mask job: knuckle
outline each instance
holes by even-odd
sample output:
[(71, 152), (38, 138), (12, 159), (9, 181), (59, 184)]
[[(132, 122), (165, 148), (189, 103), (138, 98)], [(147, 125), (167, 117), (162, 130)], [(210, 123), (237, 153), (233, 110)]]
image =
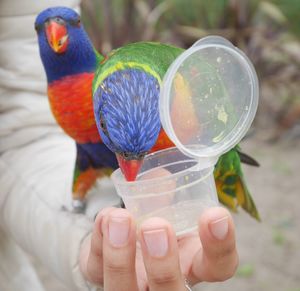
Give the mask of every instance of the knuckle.
[(225, 269), (221, 270), (210, 270), (210, 272), (208, 272), (208, 281), (211, 282), (221, 282), (225, 281), (231, 277), (227, 270), (223, 270)]
[(102, 244), (101, 240), (98, 235), (94, 232), (91, 237), (90, 246), (91, 254), (98, 256), (100, 258), (102, 258)]
[(122, 275), (127, 274), (133, 271), (128, 264), (120, 262), (110, 261), (106, 261), (105, 264), (105, 271), (111, 274), (116, 274), (121, 276)]
[(228, 269), (220, 273), (216, 276), (217, 281), (221, 282), (224, 281), (225, 281), (229, 279), (234, 275), (234, 271), (232, 269)]
[(91, 247), (91, 254), (96, 257), (98, 257), (96, 258), (100, 261), (102, 261), (103, 257), (102, 249), (99, 245), (98, 247), (95, 243), (93, 244), (92, 242)]
[(151, 280), (153, 284), (158, 285), (164, 285), (171, 284), (177, 281), (178, 279), (177, 274), (169, 272), (162, 272), (160, 273), (156, 273), (148, 274), (150, 278), (148, 279)]
[(235, 244), (231, 244), (219, 250), (219, 252), (216, 252), (215, 257), (216, 255), (216, 260), (221, 262), (228, 259), (230, 257), (236, 252)]
[(96, 269), (90, 265), (88, 265), (87, 268), (88, 279), (91, 283), (96, 284), (102, 284), (103, 282), (103, 274), (101, 270), (97, 269)]
[(227, 269), (229, 270), (225, 270), (220, 272), (216, 274), (214, 274), (214, 279), (213, 281), (217, 282), (221, 282), (225, 281), (229, 279), (233, 276), (235, 272), (231, 269)]
[(238, 258), (237, 252), (234, 250), (230, 252), (231, 256), (229, 260), (228, 261), (228, 256), (221, 257), (223, 258), (217, 262), (217, 266), (214, 266), (211, 276), (213, 282), (214, 281), (221, 282), (229, 279), (234, 276), (235, 273), (238, 266), (239, 259)]

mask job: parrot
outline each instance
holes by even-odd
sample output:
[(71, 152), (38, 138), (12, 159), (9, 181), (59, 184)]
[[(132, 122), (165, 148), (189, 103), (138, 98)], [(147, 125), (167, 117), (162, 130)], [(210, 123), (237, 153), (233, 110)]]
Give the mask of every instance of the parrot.
[(38, 38), (40, 56), (46, 73), (48, 98), (51, 110), (57, 122), (60, 126), (76, 143), (76, 160), (74, 170), (72, 192), (72, 200), (74, 212), (83, 212), (85, 205), (85, 198), (86, 194), (93, 185), (98, 177), (109, 175), (112, 171), (118, 167), (117, 161), (114, 153), (110, 151), (101, 139), (94, 118), (92, 96), (92, 83), (97, 65), (105, 58), (95, 51), (85, 31), (82, 26), (80, 17), (74, 10), (64, 7), (53, 7), (43, 11), (36, 17), (35, 24), (35, 28)]
[[(99, 133), (104, 143), (116, 154), (119, 165), (124, 175), (128, 181), (134, 181), (142, 164), (144, 156), (148, 153), (174, 146), (161, 125), (159, 114), (159, 100), (160, 86), (167, 70), (174, 60), (182, 53), (183, 49), (164, 44), (151, 42), (140, 42), (126, 45), (110, 52), (102, 63), (98, 66), (93, 83), (93, 97), (95, 118)], [(256, 219), (260, 220), (259, 214), (245, 182), (241, 167), (241, 160), (251, 165), (259, 166), (255, 160), (242, 152), (238, 145), (220, 157), (215, 167), (214, 174), (218, 196), (220, 201), (235, 212), (239, 204)], [(178, 104), (182, 105), (181, 98), (185, 98), (184, 90), (179, 90), (181, 95), (175, 95), (175, 99), (172, 105), (171, 115), (175, 114), (178, 122), (194, 114), (192, 107), (187, 106), (183, 109), (176, 105), (178, 97)], [(182, 77), (176, 77), (175, 82), (175, 90), (184, 86)], [(186, 138), (193, 133), (188, 132), (186, 128), (182, 128), (182, 133)], [(176, 117), (171, 119), (176, 121)]]
[[(55, 118), (64, 131), (75, 140), (77, 151), (73, 183), (73, 206), (83, 210), (86, 195), (89, 189), (95, 182), (97, 178), (110, 173), (119, 166), (128, 182), (135, 180), (146, 154), (175, 146), (162, 127), (159, 114), (159, 95), (163, 77), (171, 64), (184, 50), (171, 45), (153, 42), (140, 42), (128, 44), (120, 48), (113, 50), (105, 56), (95, 50), (80, 20), (80, 16), (73, 10), (65, 7), (51, 7), (41, 12), (37, 17), (35, 23), (35, 28), (37, 32), (41, 59), (45, 69), (48, 83), (48, 97), (51, 109)], [(225, 205), (234, 211), (240, 206), (256, 219), (260, 220), (259, 214), (245, 182), (241, 167), (241, 161), (254, 165), (258, 165), (256, 161), (244, 153), (237, 146), (220, 157), (215, 167), (214, 174), (219, 200)], [(184, 114), (189, 114), (188, 110)]]

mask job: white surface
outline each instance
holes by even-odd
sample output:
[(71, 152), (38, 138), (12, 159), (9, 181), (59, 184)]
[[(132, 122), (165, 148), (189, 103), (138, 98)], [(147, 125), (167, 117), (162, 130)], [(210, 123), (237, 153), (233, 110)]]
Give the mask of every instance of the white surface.
[(96, 212), (107, 204), (113, 203), (109, 190), (109, 185), (98, 187), (92, 196), (92, 208), (88, 203), (88, 216), (72, 214), (62, 210), (62, 206), (70, 207), (71, 197), (71, 187), (75, 157), (75, 149), (74, 142), (67, 137), (56, 124), (50, 111), (46, 93), (46, 84), (44, 71), (39, 57), (37, 41), (34, 29), (34, 21), (38, 12), (52, 5), (63, 5), (78, 8), (79, 0), (39, 1), (28, 0), (22, 1), (1, 0), (0, 5), (0, 291), (43, 291), (48, 290), (40, 278), (40, 273), (32, 263), (32, 256), (47, 269), (48, 285), (54, 274), (61, 280), (68, 290), (89, 290), (78, 269), (78, 255), (81, 242), (90, 231), (93, 223), (92, 219)]

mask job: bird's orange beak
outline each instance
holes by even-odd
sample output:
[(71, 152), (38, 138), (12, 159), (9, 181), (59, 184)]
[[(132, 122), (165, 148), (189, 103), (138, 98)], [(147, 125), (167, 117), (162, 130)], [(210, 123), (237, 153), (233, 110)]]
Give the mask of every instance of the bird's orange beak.
[(63, 25), (56, 22), (52, 20), (50, 20), (46, 25), (46, 36), (49, 44), (55, 53), (63, 53), (66, 51), (69, 41), (67, 30), (67, 28)]
[(123, 159), (125, 158), (118, 154), (116, 154), (117, 159), (119, 164), (119, 166), (127, 181), (135, 181), (135, 180), (140, 169), (142, 165), (142, 159), (140, 160), (129, 160)]

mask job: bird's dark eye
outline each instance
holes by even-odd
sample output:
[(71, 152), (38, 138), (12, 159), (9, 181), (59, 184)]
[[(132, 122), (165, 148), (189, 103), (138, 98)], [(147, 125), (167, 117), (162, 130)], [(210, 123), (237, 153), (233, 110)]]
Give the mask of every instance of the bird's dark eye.
[(100, 110), (99, 116), (100, 114), (100, 121), (99, 119), (100, 123), (100, 126), (102, 130), (105, 135), (108, 135), (108, 133), (106, 125), (102, 112)]
[(81, 19), (80, 18), (74, 19), (73, 19), (68, 22), (73, 26), (75, 26), (80, 27), (81, 23)]
[(64, 20), (63, 19), (59, 17), (55, 17), (55, 21), (59, 24), (64, 24)]
[(142, 159), (146, 154), (146, 152), (142, 152), (137, 155), (137, 159)]
[(57, 24), (64, 25), (66, 24), (65, 20), (59, 16), (55, 16), (57, 17), (51, 17), (46, 20), (45, 23), (46, 26), (52, 21), (56, 22)]
[(42, 27), (42, 25), (35, 24), (34, 29), (35, 27), (36, 32), (37, 32), (41, 31)]
[(103, 120), (100, 120), (100, 125), (102, 129), (103, 131), (105, 127), (105, 124)]
[(131, 155), (127, 152), (124, 152), (123, 154), (124, 158), (127, 158)]

